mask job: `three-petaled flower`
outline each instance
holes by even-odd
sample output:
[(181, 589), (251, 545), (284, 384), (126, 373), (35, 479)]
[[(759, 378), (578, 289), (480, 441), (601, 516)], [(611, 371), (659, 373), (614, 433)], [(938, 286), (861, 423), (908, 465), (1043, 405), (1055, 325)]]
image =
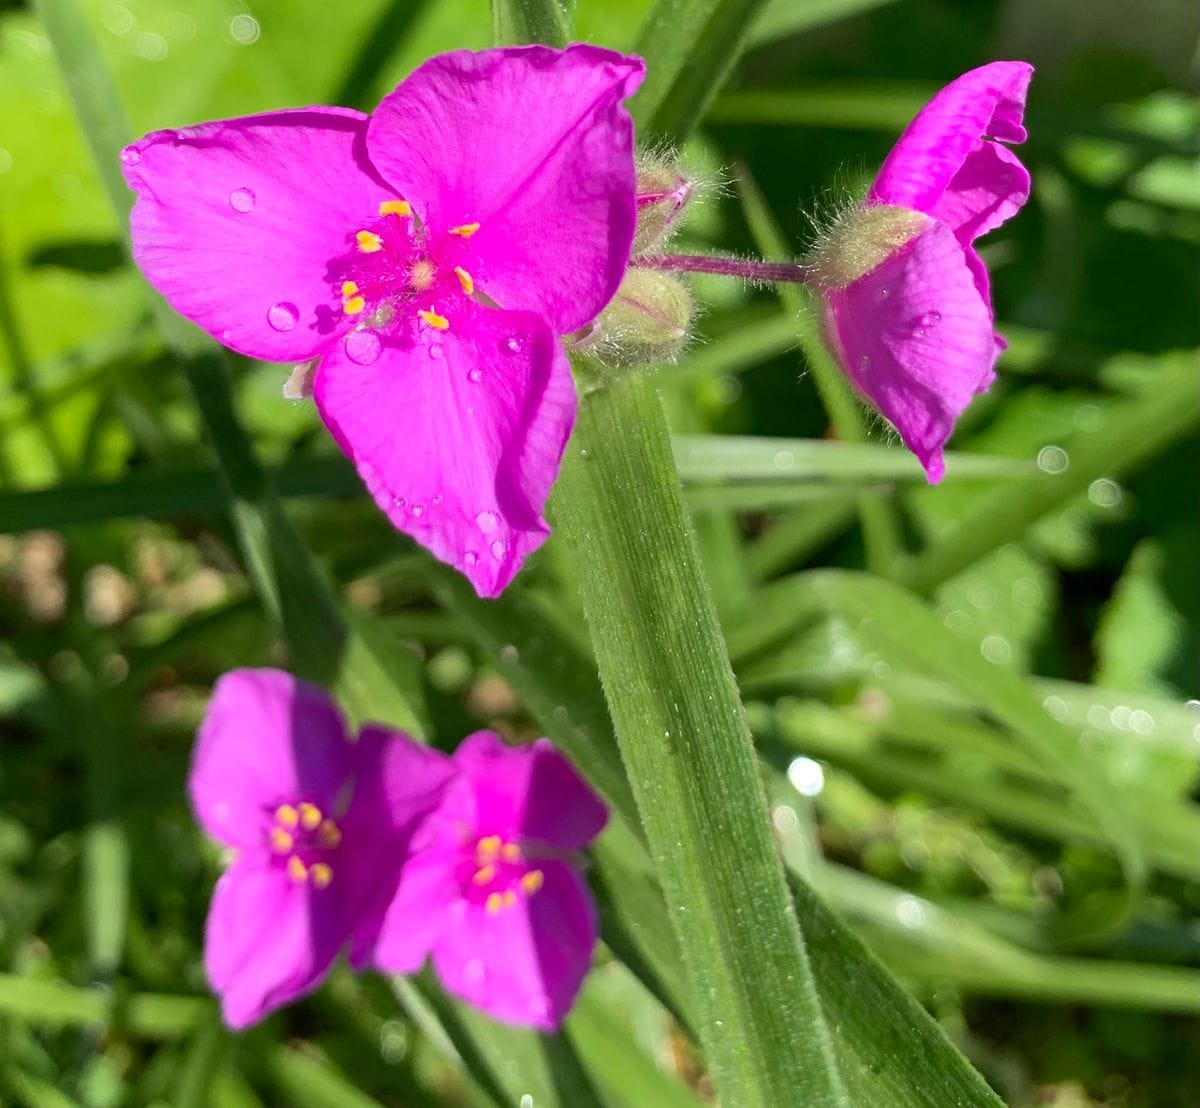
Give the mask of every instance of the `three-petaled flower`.
[(130, 221), (135, 259), (175, 308), (234, 350), (266, 361), (316, 362), (313, 392), (321, 416), (392, 523), (467, 575), (481, 595), (496, 596), (549, 533), (542, 512), (574, 420), (576, 397), (568, 363), (558, 338), (588, 324), (614, 295), (628, 260), (636, 222), (632, 124), (622, 103), (642, 81), (641, 60), (581, 44), (559, 51), (539, 46), (444, 54), (422, 64), (368, 115), (332, 106), (282, 111), (150, 134), (122, 152), (124, 172), (138, 198)]
[(1033, 66), (1020, 61), (1001, 61), (971, 70), (942, 89), (914, 118), (884, 162), (862, 206), (846, 214), (826, 236), (815, 257), (825, 339), (854, 386), (893, 424), (935, 484), (944, 474), (943, 448), (956, 420), (975, 394), (986, 390), (994, 378), (994, 363), (1006, 344), (995, 331), (988, 272), (972, 243), (1018, 212), (1029, 196), (1030, 176), (1019, 160), (1003, 143), (1022, 143), (1027, 137), (1022, 118)]
[(578, 866), (577, 856), (604, 827), (607, 809), (565, 759), (544, 739), (522, 748), (507, 748), (495, 733), (483, 731), (466, 738), (453, 757), (460, 774), (416, 836), (416, 845), (404, 866), (397, 889), (373, 943), (352, 946), (351, 962), (401, 973), (417, 971), (429, 954), (446, 989), (501, 1020), (553, 1031), (569, 1009), (589, 968), (598, 930), (594, 905)]

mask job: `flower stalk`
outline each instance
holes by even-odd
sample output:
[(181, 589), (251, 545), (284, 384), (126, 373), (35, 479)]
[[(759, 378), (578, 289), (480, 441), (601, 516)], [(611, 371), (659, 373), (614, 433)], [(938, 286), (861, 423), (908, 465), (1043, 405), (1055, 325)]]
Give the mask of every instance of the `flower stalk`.
[(812, 278), (811, 267), (794, 262), (779, 263), (727, 257), (683, 254), (648, 254), (634, 257), (631, 261), (631, 266), (674, 272), (704, 273), (743, 279), (759, 283), (785, 283), (804, 284)]

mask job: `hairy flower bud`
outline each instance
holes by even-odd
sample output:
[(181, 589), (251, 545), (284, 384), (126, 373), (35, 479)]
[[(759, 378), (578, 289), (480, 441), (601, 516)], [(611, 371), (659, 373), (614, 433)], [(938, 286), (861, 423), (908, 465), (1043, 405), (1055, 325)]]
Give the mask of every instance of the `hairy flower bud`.
[(595, 328), (584, 344), (585, 350), (601, 364), (611, 367), (629, 368), (669, 361), (676, 357), (686, 342), (690, 324), (694, 314), (694, 302), (685, 285), (673, 275), (655, 270), (635, 267), (628, 271), (614, 298), (596, 322)]
[(694, 194), (695, 182), (681, 172), (674, 160), (660, 155), (643, 155), (638, 156), (636, 184), (637, 226), (632, 251), (635, 256), (649, 251), (666, 240), (674, 230), (679, 217)]
[(824, 290), (842, 288), (872, 272), (897, 251), (904, 247), (932, 223), (932, 219), (923, 213), (911, 209), (885, 204), (856, 207), (847, 212), (821, 237), (811, 262), (819, 287)]

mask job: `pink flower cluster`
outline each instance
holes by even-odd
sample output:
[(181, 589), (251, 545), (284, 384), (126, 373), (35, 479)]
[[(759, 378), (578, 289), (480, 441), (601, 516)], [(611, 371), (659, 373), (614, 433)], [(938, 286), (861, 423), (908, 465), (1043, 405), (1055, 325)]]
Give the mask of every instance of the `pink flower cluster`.
[(472, 734), (451, 757), (421, 745), (404, 733), (369, 724), (352, 737), (334, 703), (319, 689), (278, 670), (231, 671), (219, 680), (198, 736), (189, 782), (193, 810), (206, 833), (230, 849), (232, 861), (217, 884), (209, 912), (205, 943), (205, 965), (229, 1026), (240, 1029), (313, 990), (343, 950), (354, 968), (411, 974), (430, 957), (446, 989), (498, 1019), (551, 1031), (570, 1009), (589, 967), (597, 935), (596, 909), (581, 873), (581, 853), (606, 824), (607, 809), (565, 759), (544, 739), (522, 748), (507, 747), (493, 731)]

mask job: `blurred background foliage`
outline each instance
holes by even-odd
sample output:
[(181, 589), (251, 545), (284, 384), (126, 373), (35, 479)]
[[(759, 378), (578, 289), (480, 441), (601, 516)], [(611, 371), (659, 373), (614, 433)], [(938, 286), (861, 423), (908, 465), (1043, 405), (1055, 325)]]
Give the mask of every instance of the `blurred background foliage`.
[[(940, 83), (990, 58), (1026, 57), (1038, 67), (1028, 111), (1032, 203), (985, 246), (1008, 351), (997, 384), (962, 420), (944, 486), (932, 490), (881, 426), (868, 446), (828, 452), (829, 423), (807, 369), (813, 325), (792, 298), (703, 278), (695, 286), (706, 311), (690, 351), (659, 374), (688, 494), (765, 768), (782, 850), (925, 1003), (1008, 1103), (1132, 1108), (1193, 1104), (1200, 1063), (1200, 885), (1197, 881), (1200, 633), (1197, 626), (1198, 62), (1199, 8), (1185, 0), (997, 0), (771, 0), (684, 160), (709, 183), (680, 247), (790, 256), (867, 180), (915, 109)], [(444, 1004), (433, 991), (337, 975), (321, 993), (236, 1041), (222, 1032), (206, 996), (198, 944), (218, 857), (193, 828), (182, 792), (192, 735), (213, 679), (234, 665), (279, 663), (281, 647), (242, 570), (215, 470), (182, 376), (155, 329), (42, 26), (24, 3), (7, 0), (0, 9), (0, 1103), (43, 1105), (578, 1104), (554, 1077), (558, 1055)], [(524, 737), (583, 715), (533, 664), (542, 624), (587, 656), (569, 565), (553, 540), (519, 580), (519, 600), (489, 622), (368, 504), (308, 404), (282, 401), (283, 367), (236, 362), (236, 407), (288, 501), (289, 513), (347, 602), (378, 669), (401, 673), (427, 732), (443, 745), (484, 724)], [(485, 0), (88, 1), (83, 5), (135, 132), (313, 102), (369, 107), (421, 59), (446, 48), (488, 46), (492, 27)], [(607, 948), (562, 1039), (605, 1105), (696, 1104), (712, 1094), (686, 1034)], [(1093, 776), (1070, 780), (1016, 738), (1011, 691), (1034, 695)], [(630, 49), (649, 0), (577, 0), (574, 37)], [(804, 570), (863, 567), (932, 600), (930, 628), (913, 625), (892, 592), (855, 591)], [(862, 541), (862, 506), (881, 504), (892, 545)], [(618, 915), (638, 877), (600, 897)], [(506, 635), (503, 620), (519, 610), (537, 618)]]

